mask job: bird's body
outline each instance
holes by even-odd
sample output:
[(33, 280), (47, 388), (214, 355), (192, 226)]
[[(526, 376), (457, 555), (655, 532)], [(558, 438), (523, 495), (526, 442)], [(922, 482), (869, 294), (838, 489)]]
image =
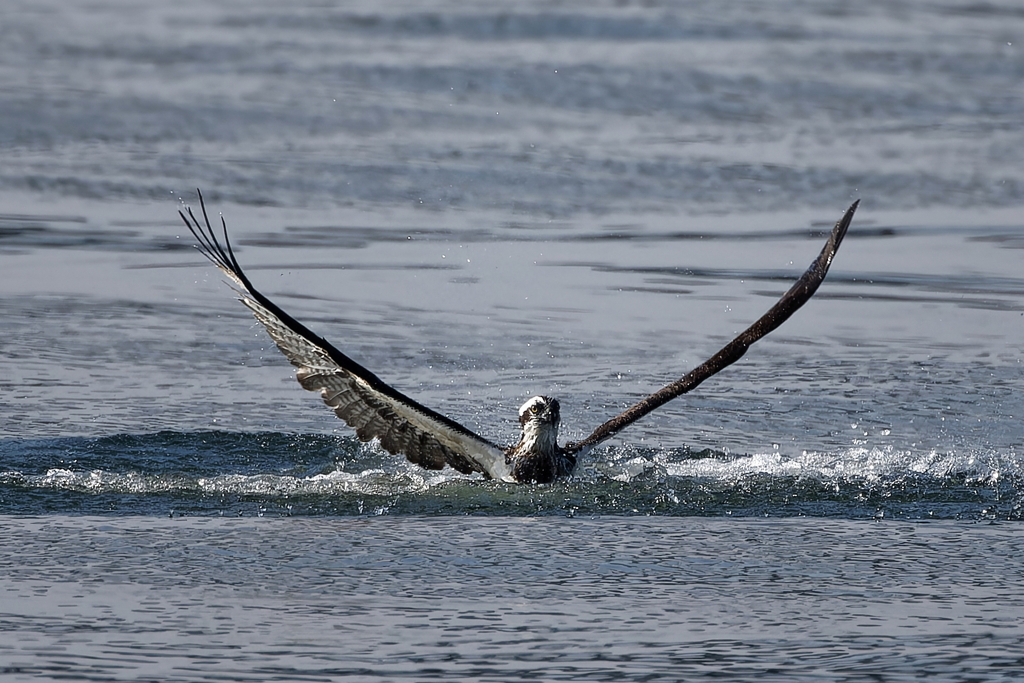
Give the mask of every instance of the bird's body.
[(557, 442), (560, 419), (560, 405), (557, 399), (541, 396), (535, 396), (522, 405), (519, 411), (519, 420), (522, 430), (519, 442), (507, 450), (506, 461), (509, 465), (511, 477), (519, 482), (547, 483), (557, 478), (570, 476), (575, 468), (577, 460), (576, 456), (565, 451)]
[(222, 217), (223, 244), (212, 228), (200, 193), (203, 220), (202, 224), (190, 209), (180, 215), (199, 242), (198, 249), (240, 288), (241, 298), (295, 368), (297, 379), (304, 389), (320, 392), (325, 403), (354, 430), (361, 441), (378, 439), (382, 447), (428, 469), (442, 469), (446, 464), (464, 473), (478, 472), (491, 479), (542, 484), (571, 475), (580, 456), (663, 404), (691, 390), (744, 355), (748, 347), (783, 323), (812, 296), (825, 277), (859, 202), (855, 202), (836, 225), (818, 257), (783, 297), (763, 316), (703, 364), (599, 426), (588, 438), (562, 446), (557, 442), (561, 407), (556, 399), (536, 395), (525, 402), (519, 410), (520, 438), (513, 445), (503, 448), (396, 390), (285, 312), (252, 285), (236, 258)]

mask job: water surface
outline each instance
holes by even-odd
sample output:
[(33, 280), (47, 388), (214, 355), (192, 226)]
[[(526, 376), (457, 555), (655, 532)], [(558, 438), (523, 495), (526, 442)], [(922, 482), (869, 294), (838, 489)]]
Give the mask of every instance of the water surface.
[[(0, 670), (12, 678), (473, 680), (864, 679), (1005, 680), (1021, 674), (1017, 526), (1022, 512), (1024, 280), (1024, 131), (1021, 127), (1024, 16), (1013, 2), (536, 3), (163, 3), (121, 0), (84, 4), (8, 1), (0, 27), (0, 498), (2, 576)], [(565, 440), (577, 439), (630, 403), (694, 368), (768, 308), (816, 255), (829, 228), (855, 198), (863, 202), (831, 273), (814, 300), (735, 365), (588, 456), (575, 478), (548, 486), (511, 486), (417, 468), (364, 443), (295, 383), (291, 369), (185, 235), (175, 210), (196, 203), (195, 187), (228, 222), (241, 260), (263, 292), (397, 388), (500, 444), (515, 439), (517, 406), (539, 392), (561, 399)]]

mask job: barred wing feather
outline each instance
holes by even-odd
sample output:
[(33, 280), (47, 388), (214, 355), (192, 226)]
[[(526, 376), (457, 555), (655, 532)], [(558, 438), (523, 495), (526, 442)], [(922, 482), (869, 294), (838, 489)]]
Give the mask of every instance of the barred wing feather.
[(796, 282), (771, 309), (713, 356), (686, 375), (634, 404), (615, 417), (601, 425), (588, 437), (578, 442), (567, 444), (564, 451), (579, 457), (662, 405), (694, 389), (707, 379), (721, 371), (741, 358), (751, 345), (781, 325), (811, 298), (825, 278), (835, 255), (852, 221), (853, 216), (859, 204), (858, 199), (847, 210), (841, 219), (836, 223), (820, 253)]
[(241, 301), (250, 309), (281, 351), (296, 368), (297, 379), (304, 389), (320, 392), (325, 403), (354, 430), (361, 441), (377, 438), (384, 449), (393, 454), (402, 454), (412, 462), (428, 469), (441, 469), (447, 464), (464, 473), (479, 472), (492, 479), (511, 480), (503, 449), (452, 420), (422, 405), (391, 387), (293, 318), (253, 287), (236, 259), (222, 218), (223, 244), (212, 228), (200, 193), (203, 222), (199, 221), (190, 209), (180, 213), (186, 225), (198, 241), (198, 249), (240, 288)]

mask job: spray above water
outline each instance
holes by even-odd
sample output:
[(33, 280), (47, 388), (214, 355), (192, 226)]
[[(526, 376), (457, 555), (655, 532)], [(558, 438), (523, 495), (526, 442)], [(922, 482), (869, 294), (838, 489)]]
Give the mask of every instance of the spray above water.
[[(449, 469), (431, 472), (385, 452), (376, 443), (361, 444), (350, 437), (209, 433), (187, 435), (168, 432), (142, 436), (24, 442), (11, 460), (20, 461), (19, 469), (0, 472), (0, 491), (15, 508), (11, 512), (35, 513), (50, 506), (87, 513), (164, 514), (173, 509), (177, 515), (328, 515), (357, 516), (386, 514), (569, 515), (797, 515), (871, 517), (884, 509), (890, 517), (1020, 517), (1024, 474), (1016, 459), (998, 451), (922, 452), (885, 447), (857, 447), (784, 455), (775, 450), (741, 455), (683, 449), (606, 448), (595, 451), (571, 478), (548, 484), (524, 485), (486, 480)], [(184, 472), (179, 465), (189, 453), (203, 465)], [(132, 465), (115, 453), (130, 443)], [(67, 463), (69, 453), (90, 468)]]

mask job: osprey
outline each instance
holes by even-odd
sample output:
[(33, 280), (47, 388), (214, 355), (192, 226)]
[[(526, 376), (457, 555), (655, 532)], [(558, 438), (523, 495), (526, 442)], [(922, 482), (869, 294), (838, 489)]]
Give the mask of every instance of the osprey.
[(378, 439), (384, 449), (428, 469), (442, 469), (446, 464), (463, 473), (481, 472), (487, 478), (505, 481), (546, 483), (572, 474), (579, 457), (658, 407), (691, 390), (744, 355), (749, 346), (781, 325), (814, 294), (826, 275), (860, 201), (854, 202), (835, 226), (821, 252), (807, 270), (768, 312), (696, 369), (640, 401), (598, 427), (591, 435), (580, 441), (559, 446), (560, 406), (557, 399), (541, 396), (531, 397), (518, 411), (522, 431), (517, 443), (503, 448), (396, 390), (285, 312), (254, 287), (236, 259), (223, 217), (221, 221), (222, 243), (210, 223), (203, 198), (199, 192), (202, 222), (190, 210), (178, 212), (198, 242), (197, 248), (240, 288), (241, 301), (250, 309), (288, 360), (296, 367), (296, 378), (304, 389), (320, 392), (325, 403), (354, 430), (362, 442)]

